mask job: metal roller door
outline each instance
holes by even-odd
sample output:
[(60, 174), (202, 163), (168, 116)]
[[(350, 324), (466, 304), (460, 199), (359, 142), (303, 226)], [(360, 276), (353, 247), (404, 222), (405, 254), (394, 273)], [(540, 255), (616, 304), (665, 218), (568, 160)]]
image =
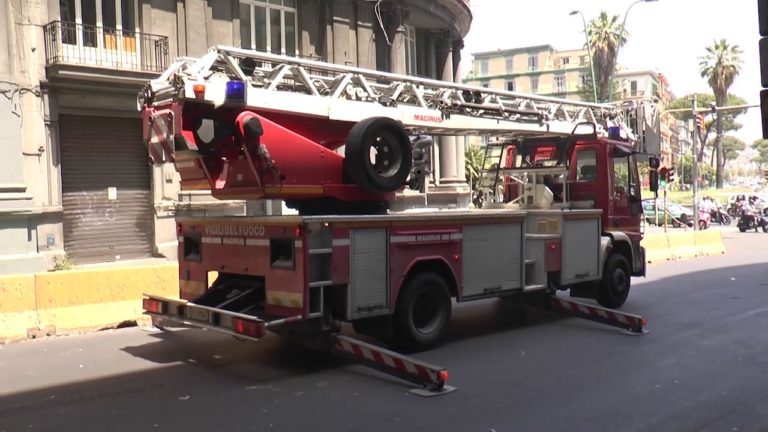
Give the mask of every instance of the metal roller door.
[(153, 239), (153, 214), (151, 205), (150, 170), (141, 136), (141, 125), (139, 119), (97, 117), (62, 115), (60, 119), (60, 132), (64, 225), (64, 249), (75, 263), (106, 262), (151, 256)]

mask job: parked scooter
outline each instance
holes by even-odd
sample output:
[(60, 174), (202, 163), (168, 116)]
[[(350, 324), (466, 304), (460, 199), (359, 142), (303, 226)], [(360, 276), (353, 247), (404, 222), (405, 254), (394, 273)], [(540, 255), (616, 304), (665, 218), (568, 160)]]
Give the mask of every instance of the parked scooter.
[(749, 212), (744, 210), (738, 222), (737, 226), (740, 232), (746, 232), (747, 230), (754, 229), (756, 233), (759, 227), (764, 233), (768, 233), (768, 214), (757, 212)]
[(718, 205), (717, 208), (710, 210), (711, 222), (715, 223), (719, 223), (721, 225), (731, 225), (732, 220), (728, 213), (720, 207)]

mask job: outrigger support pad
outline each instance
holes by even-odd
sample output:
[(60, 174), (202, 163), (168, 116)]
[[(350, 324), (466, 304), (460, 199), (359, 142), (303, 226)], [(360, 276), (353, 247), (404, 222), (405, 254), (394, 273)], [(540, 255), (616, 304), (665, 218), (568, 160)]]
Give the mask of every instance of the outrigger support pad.
[(340, 334), (335, 334), (333, 338), (333, 352), (341, 355), (372, 368), (397, 377), (409, 382), (421, 386), (409, 392), (425, 397), (431, 397), (446, 394), (456, 390), (456, 388), (445, 384), (448, 378), (448, 371), (441, 367), (425, 362)]

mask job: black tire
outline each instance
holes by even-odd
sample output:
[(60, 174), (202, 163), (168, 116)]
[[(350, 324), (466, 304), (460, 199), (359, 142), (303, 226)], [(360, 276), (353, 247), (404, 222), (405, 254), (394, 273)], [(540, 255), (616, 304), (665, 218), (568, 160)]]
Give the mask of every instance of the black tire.
[[(401, 124), (392, 119), (384, 117), (373, 117), (358, 122), (352, 129), (347, 138), (345, 149), (344, 172), (348, 180), (367, 192), (380, 193), (392, 192), (402, 187), (410, 173), (412, 162), (412, 150), (409, 138)], [(371, 151), (376, 150), (375, 160), (371, 161)]]
[(397, 343), (404, 347), (414, 349), (422, 349), (431, 347), (439, 343), (446, 333), (451, 317), (451, 296), (447, 284), (443, 278), (434, 273), (420, 273), (408, 280), (399, 295), (394, 316), (393, 330)]
[(748, 226), (744, 224), (739, 224), (738, 227), (739, 231), (742, 233), (746, 232), (748, 228)]
[(609, 308), (616, 308), (620, 307), (625, 303), (629, 293), (631, 282), (631, 276), (629, 264), (627, 260), (623, 255), (613, 254), (608, 257), (605, 264), (602, 281), (598, 290), (597, 301), (600, 305)]
[(730, 225), (732, 221), (730, 216), (727, 214), (722, 214), (721, 217), (721, 225)]
[(764, 233), (768, 233), (768, 225), (762, 225), (762, 230)]

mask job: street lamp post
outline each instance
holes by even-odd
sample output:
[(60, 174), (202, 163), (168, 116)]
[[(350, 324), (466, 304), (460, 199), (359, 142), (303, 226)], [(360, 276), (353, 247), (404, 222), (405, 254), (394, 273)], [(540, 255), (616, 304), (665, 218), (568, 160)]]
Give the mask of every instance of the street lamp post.
[[(625, 32), (627, 19), (629, 13), (633, 6), (640, 3), (646, 3), (655, 2), (659, 0), (637, 0), (630, 4), (626, 10), (624, 16), (621, 27), (622, 37)], [(616, 50), (616, 65), (618, 65), (619, 54), (621, 46), (619, 43)], [(614, 69), (611, 73), (610, 82), (612, 83), (616, 67)]]
[(582, 19), (586, 42), (590, 67), (592, 83), (593, 97), (593, 102), (597, 103), (596, 82), (595, 83), (594, 65), (592, 59), (591, 51), (591, 47), (587, 30), (586, 22), (585, 18), (583, 14), (580, 10), (576, 10), (569, 13), (572, 16), (578, 14), (580, 15)]

